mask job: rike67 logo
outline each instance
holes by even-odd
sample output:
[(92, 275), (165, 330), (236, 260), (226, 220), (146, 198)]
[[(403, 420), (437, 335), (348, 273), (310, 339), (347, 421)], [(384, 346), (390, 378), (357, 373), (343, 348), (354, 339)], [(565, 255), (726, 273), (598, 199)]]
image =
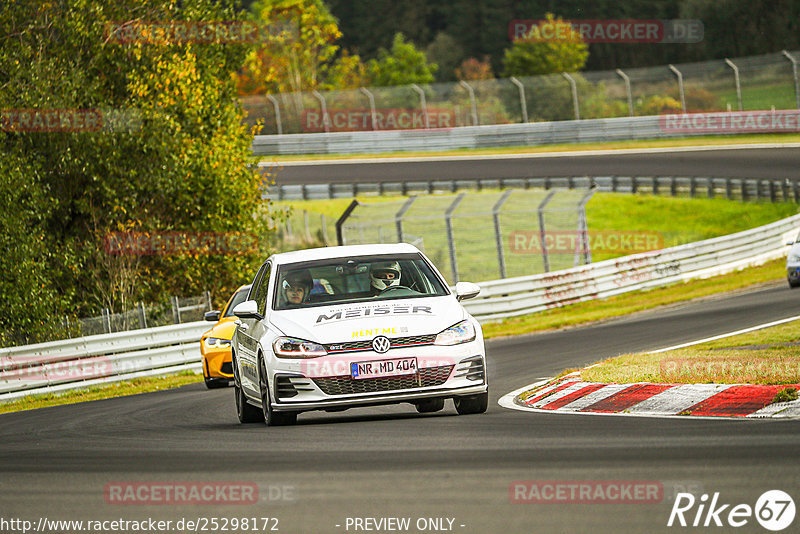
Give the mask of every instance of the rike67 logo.
[(753, 508), (748, 504), (741, 504), (733, 505), (720, 502), (720, 492), (715, 492), (709, 503), (709, 494), (703, 494), (698, 500), (692, 493), (679, 493), (676, 497), (667, 523), (668, 527), (677, 526), (706, 527), (713, 526), (720, 527), (725, 525), (736, 528), (746, 525), (754, 518), (763, 528), (772, 531), (782, 531), (792, 524), (796, 514), (795, 504), (791, 496), (780, 490), (771, 490), (762, 494), (757, 500)]

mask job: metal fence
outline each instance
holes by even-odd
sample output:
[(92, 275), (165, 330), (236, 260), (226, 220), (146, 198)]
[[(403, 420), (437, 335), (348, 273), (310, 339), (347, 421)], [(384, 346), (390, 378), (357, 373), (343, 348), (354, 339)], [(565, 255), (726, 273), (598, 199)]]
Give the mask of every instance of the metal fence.
[[(341, 244), (408, 242), (423, 250), (453, 284), (461, 280), (485, 280), (562, 269), (591, 262), (591, 253), (588, 246), (585, 207), (595, 190), (587, 187), (581, 189), (540, 189), (518, 190), (510, 189), (477, 195), (465, 193), (450, 195), (413, 196), (389, 202), (358, 203), (349, 215), (341, 220)], [(512, 233), (527, 242), (534, 239), (543, 245), (534, 262), (529, 254), (520, 254), (512, 240)], [(545, 237), (560, 234), (571, 238), (569, 249), (548, 250)]]
[(623, 70), (557, 74), (527, 77), (397, 86), (247, 96), (240, 99), (250, 124), (261, 123), (259, 135), (398, 130), (432, 130), (471, 126), (657, 115), (664, 112), (733, 111), (780, 109), (800, 109), (800, 82), (798, 78), (799, 50), (779, 53), (719, 60)]
[(66, 317), (62, 320), (62, 328), (63, 338), (71, 338), (149, 328), (175, 324), (194, 322), (203, 320), (203, 314), (212, 309), (211, 296), (207, 290), (203, 295), (195, 297), (181, 297), (173, 296), (159, 304), (147, 306), (140, 302), (133, 309), (115, 313), (106, 308), (101, 309), (101, 315), (89, 318), (73, 319)]
[[(520, 189), (539, 188), (585, 188), (594, 185), (598, 190), (623, 193), (715, 198), (716, 197), (745, 201), (800, 202), (800, 184), (795, 180), (748, 179), (736, 178), (683, 176), (579, 176), (575, 177), (545, 177), (469, 180), (444, 180), (400, 182), (276, 185), (269, 187), (264, 195), (275, 200), (308, 200), (396, 195), (430, 194), (512, 188)], [(324, 226), (326, 242), (330, 243), (333, 221), (307, 212), (302, 215), (295, 215), (294, 227), (302, 230), (283, 230), (295, 234), (299, 231), (312, 235), (323, 230), (315, 224), (320, 220)]]

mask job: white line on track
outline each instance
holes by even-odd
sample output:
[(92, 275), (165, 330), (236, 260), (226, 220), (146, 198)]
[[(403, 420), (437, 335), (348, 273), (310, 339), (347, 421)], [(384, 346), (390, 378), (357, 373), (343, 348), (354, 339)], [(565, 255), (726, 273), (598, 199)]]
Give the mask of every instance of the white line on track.
[(655, 354), (687, 347), (729, 337), (778, 325), (798, 320), (800, 316), (792, 317), (763, 324), (732, 332), (711, 337), (668, 347), (649, 352), (649, 354)]
[(260, 161), (258, 167), (332, 165), (339, 164), (343, 165), (367, 163), (399, 163), (454, 161), (492, 160), (509, 159), (534, 159), (545, 158), (640, 154), (691, 152), (723, 150), (800, 148), (800, 143), (756, 143), (752, 144), (716, 145), (707, 145), (676, 147), (661, 147), (630, 149), (584, 150), (555, 152), (459, 155), (443, 156), (386, 157), (318, 160)]

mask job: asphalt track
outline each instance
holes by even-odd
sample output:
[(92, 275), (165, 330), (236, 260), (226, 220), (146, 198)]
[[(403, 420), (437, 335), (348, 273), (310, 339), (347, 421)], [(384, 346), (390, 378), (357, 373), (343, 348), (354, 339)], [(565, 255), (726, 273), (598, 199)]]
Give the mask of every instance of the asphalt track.
[[(208, 391), (200, 384), (159, 392), (0, 416), (0, 518), (101, 519), (277, 517), (280, 533), (367, 532), (345, 527), (347, 517), (409, 517), (415, 533), (417, 518), (452, 518), (452, 531), (467, 533), (591, 532), (657, 532), (686, 529), (666, 527), (674, 492), (686, 487), (698, 493), (720, 493), (720, 503), (754, 505), (764, 490), (781, 489), (800, 501), (800, 470), (797, 451), (800, 421), (656, 419), (524, 413), (499, 407), (496, 400), (503, 394), (561, 370), (625, 352), (659, 348), (799, 314), (800, 294), (782, 284), (644, 313), (598, 325), (492, 341), (487, 344), (491, 391), (490, 408), (485, 415), (457, 416), (450, 402), (439, 414), (418, 415), (409, 405), (301, 415), (296, 426), (281, 428), (237, 424), (231, 389)], [(656, 481), (664, 486), (663, 498), (656, 504), (511, 504), (508, 487), (517, 480), (575, 480)], [(107, 483), (129, 482), (250, 481), (260, 487), (260, 502), (249, 505), (110, 505), (103, 496)], [(753, 518), (736, 532), (765, 532)], [(734, 530), (728, 526), (711, 530), (725, 532)], [(796, 532), (797, 520), (786, 532)], [(686, 518), (693, 520), (696, 506)]]
[(277, 185), (336, 183), (365, 183), (440, 180), (470, 180), (508, 178), (573, 176), (699, 176), (743, 178), (800, 179), (800, 148), (789, 148), (755, 148), (715, 149), (671, 152), (663, 151), (656, 152), (573, 155), (565, 154), (479, 158), (416, 158), (411, 161), (388, 159), (383, 162), (361, 162), (357, 164), (340, 162), (316, 163), (295, 162), (271, 168)]

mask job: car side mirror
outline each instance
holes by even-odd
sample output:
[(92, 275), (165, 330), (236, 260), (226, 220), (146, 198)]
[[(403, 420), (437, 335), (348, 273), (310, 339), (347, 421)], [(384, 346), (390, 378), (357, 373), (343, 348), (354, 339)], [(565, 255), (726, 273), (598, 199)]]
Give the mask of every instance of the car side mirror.
[(205, 312), (204, 315), (204, 320), (207, 321), (214, 322), (218, 322), (222, 313), (218, 310), (210, 310), (212, 311)]
[(248, 300), (237, 305), (233, 310), (233, 315), (241, 319), (262, 319), (261, 313), (258, 313), (258, 306), (256, 301), (252, 300)]
[(469, 282), (458, 282), (455, 287), (455, 291), (457, 300), (460, 301), (476, 297), (480, 293), (481, 289), (479, 285)]

